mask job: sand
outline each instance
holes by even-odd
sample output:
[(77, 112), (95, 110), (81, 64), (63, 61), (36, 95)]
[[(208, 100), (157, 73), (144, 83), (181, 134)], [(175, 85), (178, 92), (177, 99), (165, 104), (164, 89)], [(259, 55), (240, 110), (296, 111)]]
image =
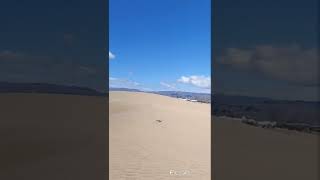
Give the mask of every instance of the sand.
[[(213, 147), (214, 171), (210, 172), (210, 142), (210, 108), (208, 104), (195, 103), (158, 95), (144, 93), (110, 92), (109, 143), (110, 173), (109, 177), (113, 180), (150, 179), (210, 179), (210, 174), (217, 180), (232, 180), (236, 179), (257, 180), (319, 180), (319, 136), (305, 133), (291, 131), (263, 129), (247, 125), (229, 118), (214, 118), (213, 129), (214, 140)], [(96, 179), (108, 179), (102, 177), (107, 170), (106, 160), (108, 151), (104, 142), (107, 142), (106, 128), (107, 118), (107, 97), (96, 97), (69, 95), (37, 94), (10, 93), (0, 95), (0, 140), (1, 144), (0, 155), (0, 179), (29, 179), (38, 180), (75, 179), (79, 180)]]
[(0, 180), (28, 179), (33, 180), (64, 180), (69, 179), (84, 180), (93, 179), (98, 180), (107, 179), (106, 173), (107, 146), (106, 125), (107, 113), (106, 109), (107, 105), (107, 101), (106, 97), (81, 96), (73, 95), (39, 94), (17, 93), (0, 94), (0, 140), (1, 144), (0, 153)]
[(214, 174), (213, 179), (222, 180), (233, 180), (237, 179), (254, 180), (319, 180), (319, 160), (319, 146), (320, 140), (318, 135), (282, 129), (265, 129), (244, 124), (239, 121), (229, 118), (213, 117), (213, 137), (214, 135), (212, 156), (214, 160), (213, 163)]
[[(256, 180), (319, 180), (319, 135), (281, 129), (265, 129), (241, 123), (238, 119), (223, 117), (213, 117), (213, 144), (212, 155), (214, 160), (212, 170), (210, 162), (211, 155), (210, 142), (210, 105), (185, 101), (178, 99), (153, 94), (125, 92), (110, 92), (109, 139), (110, 179), (116, 180), (139, 179), (210, 179), (223, 180), (233, 180), (237, 179)], [(176, 175), (170, 174), (170, 170), (177, 170), (182, 174), (187, 171), (186, 175)]]
[(132, 180), (183, 179), (210, 180), (210, 157), (211, 151), (210, 146), (210, 105), (185, 101), (178, 99), (164, 96), (146, 93), (126, 92), (110, 92), (109, 109), (109, 168), (109, 177), (113, 180)]

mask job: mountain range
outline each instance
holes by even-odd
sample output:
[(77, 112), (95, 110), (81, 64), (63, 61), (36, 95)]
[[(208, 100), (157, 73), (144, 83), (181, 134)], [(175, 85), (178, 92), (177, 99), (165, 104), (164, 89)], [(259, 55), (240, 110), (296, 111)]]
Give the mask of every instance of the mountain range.
[(0, 93), (37, 93), (58, 94), (69, 94), (78, 95), (99, 96), (104, 96), (107, 94), (106, 93), (98, 91), (97, 90), (85, 87), (72, 86), (43, 83), (20, 83), (4, 82), (0, 82)]

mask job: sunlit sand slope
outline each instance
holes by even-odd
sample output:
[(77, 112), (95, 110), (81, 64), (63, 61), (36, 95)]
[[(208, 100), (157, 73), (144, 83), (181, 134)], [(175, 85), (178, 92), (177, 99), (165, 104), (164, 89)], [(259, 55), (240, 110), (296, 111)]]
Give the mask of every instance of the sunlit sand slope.
[(127, 179), (147, 180), (166, 179), (185, 179), (206, 180), (210, 180), (210, 105), (184, 101), (179, 99), (158, 95), (146, 93), (120, 92), (110, 92), (109, 109), (109, 153), (110, 179), (114, 180)]

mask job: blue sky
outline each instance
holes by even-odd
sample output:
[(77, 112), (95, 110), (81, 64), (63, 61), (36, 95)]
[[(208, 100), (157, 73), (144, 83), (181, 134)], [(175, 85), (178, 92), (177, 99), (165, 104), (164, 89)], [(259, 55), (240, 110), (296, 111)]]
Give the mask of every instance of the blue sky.
[(211, 32), (210, 17), (211, 11), (210, 0), (203, 0), (199, 1), (189, 0), (163, 0), (159, 1), (141, 0), (109, 0), (109, 49), (113, 56), (109, 58), (109, 85), (115, 87), (125, 87), (146, 90), (174, 90), (198, 92), (210, 92), (210, 50)]

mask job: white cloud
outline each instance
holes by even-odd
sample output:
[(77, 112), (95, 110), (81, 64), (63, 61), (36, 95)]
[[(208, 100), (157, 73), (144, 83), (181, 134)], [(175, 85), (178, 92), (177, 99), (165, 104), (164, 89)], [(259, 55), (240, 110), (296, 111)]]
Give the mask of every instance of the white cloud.
[(171, 84), (164, 82), (160, 82), (160, 86), (161, 85), (169, 89), (177, 89), (175, 84)]
[(277, 79), (282, 80), (293, 83), (307, 85), (318, 85), (319, 57), (317, 48), (309, 49), (304, 49), (297, 45), (293, 45), (285, 47), (276, 47), (265, 45), (249, 49), (231, 48), (227, 49), (223, 56), (219, 57), (217, 60), (218, 63), (239, 69), (255, 71), (266, 76)]
[(136, 88), (134, 89), (140, 88), (138, 89), (142, 88), (140, 83), (133, 81), (128, 79), (120, 78), (109, 77), (109, 85), (110, 87), (127, 88)]
[(109, 77), (109, 81), (116, 81), (118, 78)]
[(211, 87), (211, 78), (208, 76), (200, 76), (195, 75), (191, 76), (184, 76), (180, 77), (177, 81), (181, 83), (188, 84), (190, 84), (197, 87), (206, 89), (210, 89)]
[(116, 58), (115, 57), (115, 55), (111, 52), (109, 50), (109, 60)]

